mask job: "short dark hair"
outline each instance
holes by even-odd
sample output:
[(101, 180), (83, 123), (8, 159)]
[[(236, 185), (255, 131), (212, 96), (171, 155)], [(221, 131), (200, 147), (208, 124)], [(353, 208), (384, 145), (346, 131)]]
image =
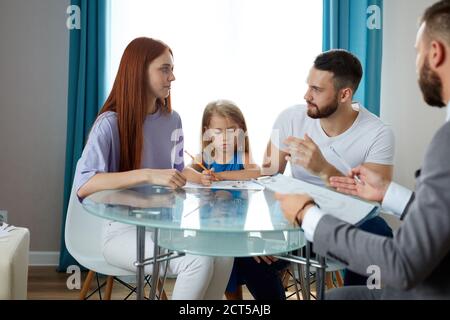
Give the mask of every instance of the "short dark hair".
[(426, 24), (426, 28), (425, 31), (431, 41), (432, 40), (438, 38), (443, 41), (450, 46), (450, 0), (443, 0), (436, 3), (427, 9), (422, 17), (421, 22)]
[(340, 49), (335, 49), (323, 53), (318, 56), (314, 62), (314, 68), (323, 71), (328, 71), (334, 74), (334, 84), (337, 91), (349, 86), (355, 93), (358, 88), (363, 75), (362, 65), (357, 57), (348, 51)]

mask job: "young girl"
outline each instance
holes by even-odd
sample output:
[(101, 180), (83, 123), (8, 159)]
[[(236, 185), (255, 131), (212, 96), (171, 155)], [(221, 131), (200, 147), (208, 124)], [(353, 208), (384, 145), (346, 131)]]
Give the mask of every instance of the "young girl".
[[(213, 180), (249, 180), (260, 176), (260, 170), (259, 166), (253, 163), (249, 148), (249, 142), (246, 123), (243, 115), (239, 108), (232, 102), (224, 100), (220, 100), (209, 103), (204, 111), (202, 122), (202, 153), (196, 157), (195, 161), (185, 171), (185, 175), (188, 181), (210, 186)], [(242, 299), (241, 286), (242, 282), (239, 278), (239, 274), (235, 263), (226, 292), (227, 299)], [(202, 163), (208, 170), (204, 170), (198, 163)]]
[[(78, 197), (82, 199), (98, 191), (109, 189), (121, 189), (143, 184), (154, 184), (178, 188), (185, 184), (186, 178), (180, 171), (184, 171), (183, 150), (183, 136), (180, 116), (171, 108), (170, 95), (171, 82), (175, 80), (173, 72), (173, 58), (171, 49), (162, 42), (148, 38), (137, 38), (130, 43), (124, 52), (112, 90), (92, 129), (81, 158), (78, 162), (74, 182)], [(174, 299), (222, 299), (234, 259), (203, 257), (187, 255), (169, 262), (169, 273), (178, 274), (172, 297)], [(105, 224), (103, 246), (103, 254), (107, 262), (121, 268), (135, 271), (136, 251), (136, 227), (112, 221)], [(145, 245), (147, 257), (152, 256), (154, 247), (151, 237), (151, 232), (147, 232)], [(146, 273), (151, 272), (151, 268), (146, 268)]]
[[(223, 100), (220, 100), (209, 103), (203, 112), (201, 137), (202, 153), (196, 156), (195, 161), (186, 169), (185, 174), (187, 179), (192, 182), (206, 185), (210, 185), (213, 180), (249, 180), (260, 176), (260, 170), (259, 166), (253, 163), (249, 148), (249, 142), (246, 123), (243, 115), (239, 108), (231, 101)], [(202, 163), (208, 170), (204, 170), (198, 163)]]

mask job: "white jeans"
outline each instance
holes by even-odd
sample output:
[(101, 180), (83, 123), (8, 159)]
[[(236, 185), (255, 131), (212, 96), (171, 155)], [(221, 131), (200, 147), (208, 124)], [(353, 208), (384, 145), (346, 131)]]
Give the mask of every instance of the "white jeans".
[[(168, 269), (168, 273), (177, 275), (176, 281), (172, 296), (172, 300), (221, 300), (228, 282), (233, 264), (233, 258), (217, 258), (201, 256), (186, 255), (182, 257), (174, 259), (169, 261)], [(117, 267), (135, 272), (136, 268), (133, 264), (136, 260), (136, 227), (116, 222), (109, 221), (104, 227), (103, 234), (103, 254), (105, 259), (108, 263)], [(145, 249), (145, 254), (146, 258), (153, 256), (154, 244), (152, 240), (153, 232), (146, 232)], [(145, 266), (145, 274), (152, 274), (152, 266)]]

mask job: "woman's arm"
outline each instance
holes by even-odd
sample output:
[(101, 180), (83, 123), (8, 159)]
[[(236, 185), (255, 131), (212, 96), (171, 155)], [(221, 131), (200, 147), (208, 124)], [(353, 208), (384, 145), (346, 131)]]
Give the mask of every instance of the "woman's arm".
[(95, 175), (90, 179), (78, 190), (77, 195), (82, 199), (96, 192), (106, 190), (117, 189), (121, 189), (143, 184), (153, 184), (165, 186), (175, 189), (184, 186), (186, 182), (186, 178), (178, 171), (174, 169), (159, 170), (149, 169), (140, 169), (131, 171), (114, 173), (99, 173)]

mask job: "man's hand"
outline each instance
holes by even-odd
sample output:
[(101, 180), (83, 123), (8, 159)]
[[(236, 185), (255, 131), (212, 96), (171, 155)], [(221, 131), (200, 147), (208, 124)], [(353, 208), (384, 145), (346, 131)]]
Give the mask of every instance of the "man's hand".
[(282, 194), (276, 193), (275, 197), (280, 203), (281, 208), (286, 219), (292, 223), (297, 224), (297, 219), (301, 223), (303, 220), (305, 215), (309, 208), (313, 207), (315, 205), (310, 204), (305, 207), (305, 204), (309, 201), (313, 200), (309, 195), (305, 194)]
[[(373, 201), (382, 202), (391, 181), (385, 179), (380, 175), (373, 171), (363, 166), (360, 166), (352, 170), (348, 177), (330, 177), (330, 185), (338, 191), (347, 194), (357, 196), (369, 201)], [(362, 183), (358, 183), (354, 178), (355, 174), (358, 176)]]
[(288, 146), (287, 152), (291, 155), (286, 157), (286, 160), (292, 162), (293, 164), (300, 165), (312, 174), (328, 180), (330, 172), (336, 171), (336, 169), (327, 162), (322, 153), (320, 149), (310, 137), (305, 133), (305, 139), (301, 139), (293, 137), (287, 138), (283, 143)]

